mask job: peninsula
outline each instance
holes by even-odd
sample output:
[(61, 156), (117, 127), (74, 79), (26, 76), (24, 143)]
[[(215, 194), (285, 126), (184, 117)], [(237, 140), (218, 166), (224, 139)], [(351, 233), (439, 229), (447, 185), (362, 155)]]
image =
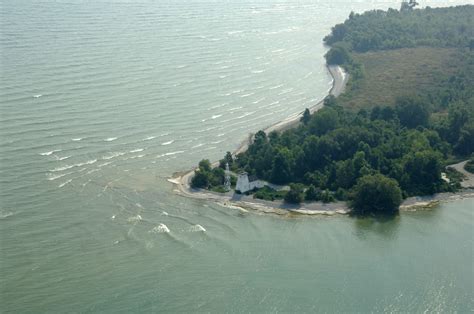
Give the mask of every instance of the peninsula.
[[(331, 48), (326, 55), (327, 64), (334, 81), (330, 95), (321, 103), (255, 134), (233, 153), (227, 153), (223, 160), (212, 165), (206, 160), (201, 161), (197, 169), (169, 181), (177, 184), (178, 191), (188, 196), (234, 203), (241, 206), (286, 213), (288, 209), (302, 213), (335, 212), (345, 213), (352, 210), (357, 213), (392, 213), (422, 196), (460, 191), (464, 175), (449, 165), (471, 158), (474, 148), (474, 40), (472, 28), (468, 26), (474, 13), (474, 6), (467, 5), (459, 7), (417, 10), (410, 7), (403, 10), (372, 11), (361, 14), (352, 13), (344, 23), (336, 25), (324, 40)], [(224, 190), (225, 177), (233, 187), (236, 183), (236, 175), (244, 172), (262, 181), (263, 188), (244, 192), (250, 196)]]

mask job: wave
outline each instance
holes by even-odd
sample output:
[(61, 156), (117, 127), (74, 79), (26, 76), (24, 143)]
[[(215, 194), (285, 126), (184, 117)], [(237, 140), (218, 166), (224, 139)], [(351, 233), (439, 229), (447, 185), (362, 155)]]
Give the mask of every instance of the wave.
[(236, 118), (237, 119), (241, 119), (255, 113), (255, 111), (253, 112), (248, 112)]
[(251, 96), (255, 94), (256, 93), (249, 93), (247, 94), (242, 95), (239, 97), (243, 98)]
[(112, 153), (110, 154), (112, 155), (104, 156), (103, 155), (102, 160), (107, 160), (117, 157), (124, 155), (126, 154), (122, 152), (114, 152)]
[(9, 217), (14, 215), (14, 213), (10, 211), (5, 211), (1, 210), (0, 213), (0, 219), (5, 219)]
[(136, 223), (143, 220), (141, 215), (137, 214), (139, 215), (133, 216), (128, 218), (127, 221), (131, 223)]
[(190, 148), (196, 148), (200, 147), (204, 145), (205, 144), (202, 143), (198, 144)]
[(190, 227), (189, 231), (192, 232), (206, 232), (206, 229), (202, 226), (198, 224), (195, 225)]
[(132, 153), (141, 152), (145, 149), (141, 148), (138, 148), (140, 149), (135, 149), (128, 152)]
[(60, 157), (55, 155), (56, 160), (61, 161), (65, 160), (71, 157), (72, 156), (68, 156)]
[(42, 94), (37, 94), (32, 96), (35, 98), (39, 98), (43, 96)]
[(174, 155), (183, 153), (186, 151), (176, 151), (172, 152), (166, 153), (159, 155), (157, 155), (156, 158), (160, 158), (162, 157)]
[(259, 74), (264, 72), (267, 70), (252, 70), (251, 72), (255, 74)]
[(118, 137), (111, 137), (103, 140), (107, 142), (115, 141), (117, 138)]
[(69, 179), (69, 180), (59, 185), (58, 187), (61, 188), (68, 184), (72, 182), (72, 179)]
[(269, 88), (270, 90), (277, 89), (284, 86), (284, 84), (279, 84), (281, 85), (277, 85)]
[(175, 140), (170, 140), (172, 141), (165, 142), (160, 145), (164, 146), (169, 145), (173, 143), (174, 141)]
[(256, 104), (257, 104), (262, 101), (266, 99), (265, 97), (262, 98), (257, 100), (251, 103)]
[(58, 150), (47, 151), (49, 152), (40, 153), (40, 155), (45, 156), (49, 156), (56, 152), (60, 152), (62, 150), (60, 149), (56, 149)]
[(49, 181), (53, 181), (60, 178), (65, 176), (68, 175), (75, 173), (73, 172), (67, 172), (69, 173), (64, 173), (57, 175), (50, 175), (48, 179)]
[(210, 118), (212, 119), (216, 119), (222, 116), (222, 114), (218, 114), (220, 115), (214, 115)]
[(165, 224), (161, 223), (157, 226), (156, 226), (148, 232), (155, 233), (170, 233), (170, 230)]
[(52, 172), (57, 172), (67, 170), (76, 167), (80, 167), (85, 165), (89, 165), (93, 164), (97, 162), (97, 159), (93, 159), (82, 163), (72, 164), (74, 165), (68, 165), (61, 167), (60, 167), (50, 170)]
[(84, 138), (73, 138), (72, 141), (80, 141)]
[(144, 139), (142, 140), (144, 141), (148, 141), (156, 138), (156, 136), (150, 136)]

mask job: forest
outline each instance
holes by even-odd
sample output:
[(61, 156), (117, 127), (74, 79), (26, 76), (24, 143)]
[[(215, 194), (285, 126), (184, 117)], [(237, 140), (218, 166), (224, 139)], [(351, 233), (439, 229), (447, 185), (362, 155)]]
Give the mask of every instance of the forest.
[[(222, 168), (227, 161), (235, 172), (245, 171), (271, 183), (281, 185), (290, 185), (290, 191), (283, 195), (267, 188), (257, 193), (256, 197), (272, 200), (282, 198), (291, 203), (340, 200), (349, 201), (354, 211), (362, 213), (375, 212), (395, 212), (404, 197), (419, 195), (427, 195), (440, 192), (455, 191), (459, 188), (458, 176), (448, 171), (449, 183), (441, 178), (447, 164), (471, 157), (474, 147), (474, 69), (472, 16), (474, 16), (474, 5), (453, 8), (413, 10), (408, 12), (390, 11), (373, 11), (362, 14), (352, 14), (344, 23), (335, 26), (324, 41), (332, 47), (326, 56), (327, 64), (342, 64), (351, 76), (346, 95), (358, 88), (359, 82), (364, 80), (364, 64), (354, 62), (353, 54), (364, 52), (426, 46), (445, 47), (454, 47), (462, 54), (464, 66), (455, 73), (436, 73), (441, 88), (415, 94), (398, 95), (394, 104), (374, 104), (355, 110), (346, 107), (343, 100), (329, 96), (324, 100), (324, 108), (312, 115), (306, 110), (299, 127), (281, 133), (273, 132), (267, 135), (262, 130), (256, 133), (247, 151), (233, 157), (228, 153), (220, 164)], [(224, 179), (221, 171), (218, 177), (215, 170), (198, 171), (197, 177), (209, 175), (209, 180), (219, 183)], [(193, 187), (210, 188), (212, 184), (200, 185), (193, 179)]]

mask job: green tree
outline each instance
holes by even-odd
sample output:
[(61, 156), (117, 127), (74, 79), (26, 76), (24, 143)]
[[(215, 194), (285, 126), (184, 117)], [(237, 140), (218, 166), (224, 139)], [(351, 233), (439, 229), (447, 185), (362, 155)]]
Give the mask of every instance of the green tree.
[(380, 174), (370, 175), (360, 178), (353, 190), (352, 201), (351, 205), (355, 213), (361, 214), (376, 213), (393, 213), (397, 211), (402, 201), (402, 193), (397, 181), (393, 179), (384, 176)]
[(310, 120), (311, 119), (311, 115), (309, 110), (310, 109), (306, 108), (301, 119), (300, 120), (302, 123), (306, 125)]
[(340, 45), (335, 45), (327, 52), (325, 56), (327, 64), (332, 65), (340, 65), (349, 64), (353, 61), (347, 49)]
[(319, 200), (319, 193), (317, 189), (316, 189), (314, 185), (310, 185), (306, 191), (305, 192), (305, 200), (308, 201), (315, 201)]
[(427, 126), (430, 114), (428, 108), (428, 104), (419, 98), (417, 97), (411, 97), (405, 96), (397, 99), (396, 111), (401, 124), (409, 128), (414, 128), (418, 126)]
[(204, 159), (199, 162), (199, 169), (203, 172), (207, 172), (211, 171), (212, 167), (210, 161), (208, 159)]
[(191, 181), (191, 187), (194, 188), (202, 188), (204, 189), (209, 187), (209, 178), (208, 174), (199, 170), (197, 170), (194, 176)]
[(300, 184), (290, 184), (290, 190), (285, 196), (284, 200), (289, 203), (296, 204), (298, 204), (302, 202), (304, 198), (304, 186)]

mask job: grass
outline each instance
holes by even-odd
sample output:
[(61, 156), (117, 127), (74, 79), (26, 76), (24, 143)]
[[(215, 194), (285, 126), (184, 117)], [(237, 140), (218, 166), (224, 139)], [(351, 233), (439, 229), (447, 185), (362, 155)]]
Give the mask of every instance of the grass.
[(461, 51), (454, 48), (441, 48), (420, 47), (363, 53), (353, 53), (352, 58), (363, 65), (365, 76), (359, 83), (357, 88), (351, 88), (339, 98), (344, 106), (351, 109), (370, 108), (376, 105), (383, 106), (387, 105), (391, 106), (395, 104), (396, 98), (403, 95), (427, 94), (435, 91), (441, 87), (443, 78), (455, 73), (465, 66), (465, 60), (461, 56)]

